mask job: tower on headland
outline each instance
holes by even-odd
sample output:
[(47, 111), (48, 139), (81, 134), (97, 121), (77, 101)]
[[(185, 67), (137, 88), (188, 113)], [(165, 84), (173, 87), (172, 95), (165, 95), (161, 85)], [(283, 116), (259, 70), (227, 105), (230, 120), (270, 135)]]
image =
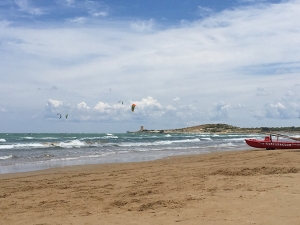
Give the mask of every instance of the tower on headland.
[(140, 131), (143, 131), (144, 130), (144, 126), (141, 126), (140, 129)]

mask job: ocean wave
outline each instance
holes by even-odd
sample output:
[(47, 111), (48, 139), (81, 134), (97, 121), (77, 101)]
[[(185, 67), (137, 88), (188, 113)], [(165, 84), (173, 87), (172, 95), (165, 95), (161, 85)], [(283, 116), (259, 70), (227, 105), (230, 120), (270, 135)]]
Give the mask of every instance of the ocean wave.
[(230, 142), (228, 143), (224, 143), (219, 145), (219, 147), (224, 148), (234, 148), (238, 146)]
[(0, 145), (0, 149), (24, 149), (37, 148), (41, 148), (46, 147), (41, 143), (30, 143), (26, 144), (24, 143), (20, 143), (18, 144), (14, 144), (4, 145)]
[(8, 149), (12, 149), (15, 147), (12, 145), (0, 145), (0, 149), (4, 149), (2, 150)]
[(212, 141), (213, 140), (209, 137), (205, 138), (201, 138), (200, 140)]
[(93, 141), (72, 140), (67, 140), (69, 141), (53, 142), (45, 142), (27, 143), (23, 143), (0, 145), (0, 150), (19, 149), (36, 149), (40, 148), (44, 149), (51, 148), (67, 148), (65, 149), (72, 148), (82, 148), (93, 147), (114, 146), (118, 146), (118, 144), (117, 143), (109, 142), (103, 140)]
[(118, 138), (118, 136), (110, 135), (106, 136), (101, 137), (104, 139)]
[(193, 139), (175, 140), (165, 140), (150, 142), (146, 142), (124, 143), (120, 143), (119, 147), (120, 146), (124, 147), (137, 146), (153, 146), (164, 145), (168, 145), (176, 143), (181, 143), (196, 142), (200, 142), (200, 140), (199, 138), (195, 138)]
[(76, 148), (83, 147), (87, 146), (86, 142), (83, 142), (79, 140), (73, 140), (69, 142), (61, 142), (57, 145), (60, 147), (65, 148), (74, 148), (74, 147)]
[[(246, 146), (244, 139), (249, 135), (235, 135), (191, 134), (124, 134), (97, 133), (93, 134), (35, 134), (31, 136), (30, 134), (16, 134), (7, 136), (0, 136), (0, 158), (1, 162), (0, 169), (9, 166), (22, 165), (29, 165), (34, 167), (38, 164), (41, 165), (62, 166), (74, 164), (78, 162), (83, 164), (87, 163), (121, 161), (156, 159), (162, 157), (173, 156), (171, 155), (198, 153), (218, 151), (224, 151), (236, 149)], [(24, 137), (34, 137), (34, 139), (24, 139)]]
[(53, 147), (70, 148), (80, 148), (95, 147), (112, 146), (118, 146), (118, 144), (114, 143), (110, 143), (102, 140), (94, 141), (87, 141), (77, 140), (73, 140), (71, 141), (55, 143), (51, 143), (49, 144)]
[(205, 147), (212, 148), (235, 148), (239, 146), (234, 144), (230, 142), (228, 143), (223, 143), (212, 145), (210, 145)]
[(196, 134), (196, 136), (205, 137), (210, 137), (212, 135), (208, 134)]
[(0, 156), (0, 160), (6, 160), (14, 157), (12, 156), (14, 155), (9, 155), (7, 156)]
[(242, 138), (235, 138), (227, 139), (227, 141), (231, 142), (232, 141), (239, 142), (240, 141), (244, 142), (245, 138), (244, 137)]
[(44, 140), (55, 140), (59, 138), (53, 137), (42, 137), (37, 139)]
[(86, 137), (78, 139), (82, 141), (87, 140), (98, 140), (102, 138), (103, 137)]
[(82, 155), (70, 157), (54, 158), (53, 158), (49, 160), (55, 162), (64, 161), (72, 161), (81, 160), (94, 159), (116, 154), (116, 152), (104, 152), (106, 153), (102, 153), (90, 155)]
[(191, 139), (175, 140), (171, 140), (161, 141), (157, 141), (157, 143), (161, 144), (165, 144), (180, 143), (194, 142), (198, 142), (201, 140), (198, 138), (193, 138), (195, 139)]
[(49, 142), (47, 143), (22, 143), (16, 144), (4, 145), (0, 145), (0, 149), (30, 149), (43, 148), (56, 147), (60, 147), (61, 144), (63, 146), (63, 144), (56, 143), (54, 142)]

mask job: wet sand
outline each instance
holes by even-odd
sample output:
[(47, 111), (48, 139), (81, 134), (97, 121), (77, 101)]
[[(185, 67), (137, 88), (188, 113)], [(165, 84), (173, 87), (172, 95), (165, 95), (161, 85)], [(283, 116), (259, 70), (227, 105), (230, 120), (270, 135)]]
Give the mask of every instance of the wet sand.
[(190, 225), (206, 224), (211, 225), (229, 225), (258, 224), (264, 225), (300, 224), (300, 150), (249, 150), (176, 157), (148, 162), (77, 166), (61, 168), (32, 172), (0, 175), (0, 224), (6, 225), (15, 224), (29, 225), (78, 224), (101, 224), (108, 225), (112, 224), (161, 225), (171, 224)]

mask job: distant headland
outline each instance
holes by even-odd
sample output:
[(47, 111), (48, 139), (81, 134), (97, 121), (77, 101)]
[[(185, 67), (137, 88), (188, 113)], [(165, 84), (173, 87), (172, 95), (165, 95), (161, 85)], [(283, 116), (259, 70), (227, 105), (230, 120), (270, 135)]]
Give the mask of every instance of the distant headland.
[(167, 134), (174, 133), (216, 133), (220, 134), (237, 133), (251, 133), (272, 132), (289, 132), (293, 133), (297, 132), (300, 133), (300, 127), (264, 127), (244, 128), (230, 125), (226, 124), (219, 123), (215, 124), (206, 124), (188, 127), (182, 128), (173, 129), (157, 130), (152, 130), (144, 129), (144, 126), (141, 126), (140, 130), (132, 132), (128, 131), (126, 132), (129, 133), (163, 133)]

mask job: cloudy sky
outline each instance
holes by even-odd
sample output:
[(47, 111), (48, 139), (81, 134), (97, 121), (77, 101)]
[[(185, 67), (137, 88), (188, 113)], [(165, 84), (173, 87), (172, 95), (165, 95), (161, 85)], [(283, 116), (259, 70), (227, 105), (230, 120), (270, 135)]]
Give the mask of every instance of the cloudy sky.
[[(160, 129), (179, 128), (209, 123), (225, 123), (241, 127), (284, 126), (300, 126), (300, 0), (148, 0), (1, 0), (0, 5), (0, 132), (116, 132), (137, 131), (142, 125), (147, 129)], [(130, 111), (133, 103), (137, 105), (134, 112)], [(60, 120), (58, 113), (64, 116)], [(70, 115), (66, 120), (65, 114)]]

